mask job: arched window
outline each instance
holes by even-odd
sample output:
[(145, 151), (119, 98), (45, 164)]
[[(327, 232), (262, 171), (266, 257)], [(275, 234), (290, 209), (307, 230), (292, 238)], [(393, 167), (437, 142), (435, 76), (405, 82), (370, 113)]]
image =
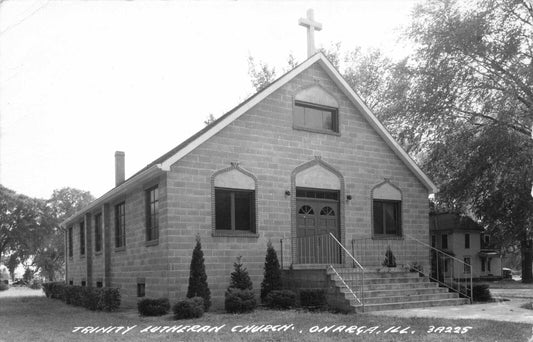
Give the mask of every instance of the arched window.
[(399, 189), (392, 185), (389, 181), (385, 181), (374, 188), (372, 191), (373, 225), (373, 235), (376, 237), (385, 237), (402, 236), (402, 231), (401, 224), (402, 220), (401, 209), (402, 195)]
[(339, 117), (338, 104), (335, 98), (318, 86), (313, 86), (299, 92), (295, 97), (294, 101), (293, 128), (325, 133), (339, 133)]
[(236, 166), (218, 172), (213, 176), (214, 196), (214, 233), (220, 235), (229, 235), (245, 233), (256, 233), (256, 181), (252, 175)]

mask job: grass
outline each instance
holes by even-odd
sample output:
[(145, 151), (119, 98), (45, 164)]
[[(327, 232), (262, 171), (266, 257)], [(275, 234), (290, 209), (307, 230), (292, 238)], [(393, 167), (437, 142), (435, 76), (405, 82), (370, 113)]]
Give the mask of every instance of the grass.
[[(177, 321), (173, 320), (171, 315), (159, 317), (139, 317), (136, 311), (126, 310), (110, 313), (89, 311), (85, 309), (67, 305), (60, 301), (40, 296), (8, 296), (0, 295), (0, 341), (143, 341), (147, 340), (180, 341), (334, 341), (497, 341), (527, 341), (531, 336), (531, 326), (525, 324), (479, 320), (453, 320), (430, 318), (400, 318), (365, 315), (349, 315), (326, 313), (313, 313), (293, 310), (287, 311), (273, 311), (260, 309), (251, 314), (235, 315), (220, 313), (207, 313), (201, 319)], [(174, 325), (224, 326), (219, 332), (189, 333), (141, 333), (144, 328), (151, 327), (175, 326)], [(260, 325), (264, 324), (279, 325), (293, 324), (286, 332), (258, 332), (254, 333), (230, 332), (234, 326)], [(317, 326), (322, 328), (333, 326), (338, 327), (342, 325), (364, 327), (377, 327), (373, 333), (350, 334), (346, 332), (309, 332)], [(72, 331), (77, 327), (89, 327), (136, 326), (124, 336), (120, 333), (101, 333), (85, 334)], [(458, 327), (472, 326), (471, 330), (464, 334), (442, 333), (426, 333), (431, 326)], [(388, 328), (399, 327), (398, 331), (408, 327), (407, 334), (385, 332)]]
[(521, 281), (509, 280), (505, 279), (507, 280), (490, 281), (490, 282), (485, 281), (480, 283), (488, 284), (490, 289), (533, 289), (533, 284), (529, 283), (522, 283)]

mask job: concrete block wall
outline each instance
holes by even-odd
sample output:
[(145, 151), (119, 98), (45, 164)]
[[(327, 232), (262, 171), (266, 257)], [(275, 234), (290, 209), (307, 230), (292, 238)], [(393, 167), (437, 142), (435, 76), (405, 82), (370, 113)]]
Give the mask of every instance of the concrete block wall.
[[(72, 280), (74, 285), (81, 285), (81, 280), (85, 277), (86, 273), (86, 250), (84, 255), (80, 255), (80, 220), (68, 227), (72, 227), (73, 239), (73, 256), (69, 258), (68, 249), (66, 255), (68, 266), (68, 272), (66, 281), (67, 285)], [(68, 245), (68, 238), (67, 241), (67, 247)]]
[[(207, 273), (215, 307), (222, 307), (224, 291), (228, 285), (235, 258), (240, 255), (251, 276), (255, 289), (259, 289), (263, 274), (263, 269), (267, 240), (272, 239), (277, 245), (280, 238), (289, 238), (295, 229), (291, 215), (291, 199), (283, 193), (291, 188), (291, 172), (297, 167), (319, 156), (343, 175), (345, 183), (345, 194), (351, 194), (353, 199), (345, 204), (345, 232), (340, 232), (346, 245), (353, 238), (371, 238), (371, 189), (387, 178), (402, 191), (403, 231), (423, 241), (428, 241), (428, 209), (427, 190), (376, 133), (347, 98), (329, 78), (319, 65), (314, 65), (260, 103), (172, 166), (168, 175), (169, 239), (171, 297), (182, 298), (186, 294), (189, 263), (196, 233), (201, 236), (205, 255)], [(211, 176), (217, 171), (229, 167), (231, 162), (239, 162), (240, 167), (250, 172), (257, 178), (258, 224), (257, 229), (258, 237), (226, 237), (212, 236)], [(340, 105), (340, 136), (292, 129), (292, 99), (297, 92), (317, 83), (336, 98)], [(421, 263), (428, 258), (421, 255)]]

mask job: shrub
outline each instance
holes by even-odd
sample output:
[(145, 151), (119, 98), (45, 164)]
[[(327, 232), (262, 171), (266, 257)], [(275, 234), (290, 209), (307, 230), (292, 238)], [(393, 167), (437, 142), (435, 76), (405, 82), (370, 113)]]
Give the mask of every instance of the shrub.
[(306, 308), (311, 311), (318, 310), (322, 310), (326, 309), (327, 305), (326, 301), (325, 290), (323, 289), (304, 289), (300, 291), (300, 303), (302, 307)]
[[(100, 295), (101, 293), (99, 308), (105, 311), (114, 311), (120, 307), (121, 299), (119, 288), (105, 287), (100, 289)], [(170, 307), (169, 303), (167, 307)], [(168, 299), (167, 302), (168, 304)], [(168, 313), (168, 308), (167, 311)]]
[(382, 266), (389, 267), (397, 267), (395, 257), (389, 245), (385, 254), (385, 258), (383, 262), (382, 261)]
[[(473, 301), (477, 301), (481, 302), (486, 301), (490, 301), (492, 298), (489, 288), (489, 284), (474, 284), (472, 293), (473, 295)], [(465, 286), (461, 286), (460, 293), (461, 297), (466, 297), (463, 293), (467, 292), (469, 297), (470, 295), (470, 286), (466, 287)]]
[(9, 289), (9, 285), (4, 283), (5, 282), (0, 282), (0, 291), (4, 291)]
[(140, 315), (145, 316), (159, 316), (167, 314), (170, 308), (170, 304), (168, 298), (162, 298), (154, 299), (147, 298), (140, 300), (137, 304), (138, 311)]
[(234, 288), (243, 290), (247, 289), (252, 290), (252, 283), (247, 270), (243, 266), (241, 261), (241, 257), (239, 256), (234, 264), (234, 270), (231, 274), (231, 279), (229, 288)]
[(40, 280), (36, 279), (35, 279), (30, 283), (29, 287), (32, 289), (41, 289), (42, 287), (42, 282)]
[(204, 298), (204, 311), (208, 311), (211, 304), (210, 297), (210, 292), (207, 281), (207, 276), (205, 270), (203, 251), (201, 249), (201, 245), (200, 238), (201, 237), (197, 236), (196, 241), (196, 245), (193, 252), (190, 268), (189, 285), (188, 284), (187, 298), (200, 297)]
[(264, 278), (261, 284), (261, 295), (260, 293), (261, 302), (265, 302), (266, 297), (271, 291), (278, 290), (282, 289), (281, 273), (280, 266), (275, 249), (274, 249), (270, 240), (267, 245), (267, 253), (265, 258), (264, 273)]
[(225, 294), (225, 310), (230, 313), (240, 313), (251, 312), (256, 308), (257, 304), (254, 293), (251, 289), (245, 289), (233, 288), (229, 287)]
[(45, 295), (50, 298), (59, 299), (63, 300), (65, 303), (78, 306), (82, 306), (91, 310), (96, 310), (115, 311), (120, 305), (120, 294), (118, 288), (111, 288), (107, 287), (103, 288), (97, 288), (71, 285), (67, 285), (61, 282), (50, 282), (42, 284)]
[(204, 310), (204, 306), (205, 306), (203, 298), (199, 297), (195, 297), (191, 298), (188, 298), (184, 300), (177, 302), (173, 307), (174, 319), (180, 319), (199, 318), (203, 316)]
[(296, 295), (293, 291), (287, 290), (274, 290), (269, 292), (265, 299), (265, 303), (267, 307), (277, 309), (288, 309), (295, 306), (296, 302)]

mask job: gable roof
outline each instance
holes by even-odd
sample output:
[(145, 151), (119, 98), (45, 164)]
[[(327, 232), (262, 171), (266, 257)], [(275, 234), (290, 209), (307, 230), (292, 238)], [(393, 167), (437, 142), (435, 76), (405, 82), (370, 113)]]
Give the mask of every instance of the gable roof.
[(485, 229), (469, 217), (467, 216), (463, 216), (457, 213), (440, 213), (436, 214), (430, 214), (430, 231), (456, 231), (454, 232), (463, 231), (482, 231)]
[[(430, 193), (434, 193), (438, 191), (435, 185), (423, 172), (412, 159), (395, 140), (362, 100), (347, 83), (342, 76), (322, 53), (318, 52), (291, 70), (287, 72), (276, 80), (235, 107), (168, 152), (153, 161), (122, 183), (86, 207), (83, 211), (86, 211), (108, 198), (125, 191), (125, 186), (135, 182), (156, 170), (169, 171), (172, 164), (176, 162), (223, 129), (260, 102), (293, 79), (302, 72), (317, 62), (339, 88), (351, 101), (371, 126), (406, 166), (414, 174)], [(82, 212), (75, 214), (63, 223), (66, 223)]]

